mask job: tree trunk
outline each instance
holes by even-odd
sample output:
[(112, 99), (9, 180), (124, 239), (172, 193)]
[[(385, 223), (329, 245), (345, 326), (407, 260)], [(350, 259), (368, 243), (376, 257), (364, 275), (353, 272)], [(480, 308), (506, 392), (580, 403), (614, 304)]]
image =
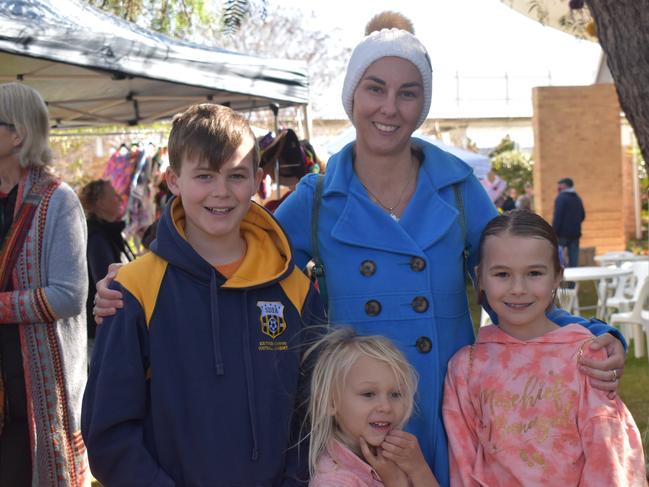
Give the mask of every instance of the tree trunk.
[(649, 0), (586, 0), (597, 27), (597, 36), (607, 59), (608, 65), (614, 80), (621, 107), (634, 131), (647, 168), (649, 171)]

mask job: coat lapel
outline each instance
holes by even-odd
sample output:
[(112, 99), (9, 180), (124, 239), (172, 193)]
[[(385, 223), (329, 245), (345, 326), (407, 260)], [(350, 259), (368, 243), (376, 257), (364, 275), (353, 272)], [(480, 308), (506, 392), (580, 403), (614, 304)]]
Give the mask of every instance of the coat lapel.
[(400, 224), (394, 220), (381, 208), (369, 200), (365, 190), (354, 175), (350, 183), (345, 204), (340, 216), (332, 228), (331, 235), (334, 239), (347, 244), (361, 247), (399, 253), (411, 254), (417, 251), (416, 244)]
[[(368, 195), (353, 171), (352, 162), (352, 144), (348, 145), (329, 161), (327, 174), (329, 180), (324, 193), (326, 196), (345, 195), (345, 202), (339, 217), (332, 226), (331, 235), (334, 239), (347, 244), (361, 247), (413, 255), (426, 249), (442, 238), (457, 221), (459, 213), (451, 199), (451, 204), (442, 198), (438, 190), (464, 179), (471, 173), (471, 169), (464, 163), (437, 148), (413, 138), (413, 143), (421, 143), (425, 153), (425, 158), (419, 171), (416, 190), (399, 222), (394, 221), (381, 207), (369, 201)], [(440, 165), (444, 165), (444, 171), (440, 171)]]
[(402, 217), (400, 223), (405, 231), (409, 234), (419, 248), (426, 249), (442, 238), (457, 221), (459, 212), (454, 205), (447, 202), (441, 197), (430, 175), (428, 164), (424, 162), (419, 170), (417, 188)]

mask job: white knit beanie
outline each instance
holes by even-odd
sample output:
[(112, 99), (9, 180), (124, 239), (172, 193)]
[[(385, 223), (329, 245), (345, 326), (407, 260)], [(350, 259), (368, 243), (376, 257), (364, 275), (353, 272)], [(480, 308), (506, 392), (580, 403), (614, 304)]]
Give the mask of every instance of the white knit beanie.
[(391, 56), (405, 59), (413, 63), (422, 75), (424, 102), (420, 116), (417, 122), (417, 128), (424, 122), (430, 109), (432, 94), (432, 68), (430, 59), (424, 46), (412, 33), (396, 28), (385, 28), (371, 33), (364, 38), (355, 48), (349, 61), (343, 86), (342, 97), (343, 106), (349, 118), (353, 122), (352, 112), (354, 92), (368, 67), (378, 59)]

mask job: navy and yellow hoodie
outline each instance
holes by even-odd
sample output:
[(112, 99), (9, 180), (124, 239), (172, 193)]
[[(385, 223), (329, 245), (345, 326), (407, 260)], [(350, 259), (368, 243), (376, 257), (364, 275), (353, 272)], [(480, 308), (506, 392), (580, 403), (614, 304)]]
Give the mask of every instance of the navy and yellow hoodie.
[(124, 307), (98, 327), (90, 374), (83, 401), (82, 430), (94, 476), (105, 486), (260, 486), (296, 485), (306, 463), (305, 448), (292, 448), (291, 427), (298, 423), (294, 414), (299, 380), (300, 344), (310, 337), (309, 325), (325, 323), (317, 292), (292, 261), (292, 252), (285, 233), (269, 213), (254, 203), (242, 222), (241, 231), (248, 249), (239, 269), (228, 280), (198, 255), (184, 238), (184, 212), (178, 199), (169, 204), (159, 223), (157, 238), (148, 254), (122, 267), (112, 287), (124, 293)]

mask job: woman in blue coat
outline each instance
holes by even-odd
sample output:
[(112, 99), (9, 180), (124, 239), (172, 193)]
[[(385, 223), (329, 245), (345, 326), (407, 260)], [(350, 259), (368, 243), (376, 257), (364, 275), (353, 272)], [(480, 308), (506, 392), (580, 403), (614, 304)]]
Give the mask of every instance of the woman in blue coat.
[[(407, 428), (417, 435), (423, 451), (441, 485), (448, 485), (448, 462), (447, 443), (440, 412), (444, 379), (448, 361), (459, 348), (475, 341), (466, 294), (464, 269), (473, 269), (477, 262), (477, 248), (481, 229), (498, 213), (469, 166), (457, 158), (411, 135), (425, 120), (431, 104), (432, 71), (429, 58), (423, 45), (408, 31), (391, 27), (394, 17), (383, 15), (352, 54), (345, 77), (342, 99), (347, 114), (356, 128), (357, 138), (329, 160), (317, 213), (317, 245), (324, 268), (330, 323), (351, 325), (360, 333), (386, 335), (401, 347), (420, 375), (417, 410)], [(291, 196), (274, 213), (292, 240), (298, 265), (304, 266), (315, 255), (313, 206), (319, 175), (306, 175)], [(555, 309), (550, 317), (559, 324), (582, 322), (596, 335), (615, 331), (602, 323), (589, 323)], [(623, 348), (619, 344), (614, 362), (602, 364), (605, 371), (594, 372), (596, 378), (610, 380), (612, 367), (623, 368)], [(604, 387), (614, 387), (618, 383), (604, 382)], [(610, 337), (603, 341), (618, 341)]]
[[(475, 340), (465, 288), (465, 271), (475, 268), (480, 231), (497, 211), (469, 167), (457, 158), (411, 135), (423, 123), (430, 109), (432, 88), (432, 68), (425, 48), (410, 31), (413, 25), (397, 14), (381, 15), (370, 21), (365, 39), (356, 47), (348, 64), (342, 95), (344, 108), (356, 129), (357, 139), (331, 158), (322, 185), (322, 192), (315, 222), (313, 208), (319, 174), (307, 175), (274, 213), (293, 242), (296, 263), (304, 267), (315, 255), (316, 243), (325, 273), (330, 323), (349, 324), (362, 334), (381, 334), (396, 341), (420, 374), (416, 411), (407, 428), (416, 434), (425, 456), (441, 485), (448, 486), (448, 448), (441, 417), (442, 388), (448, 361), (457, 350)], [(587, 370), (594, 386), (615, 391), (618, 382), (609, 380), (620, 375), (625, 362), (622, 344), (606, 332), (618, 333), (602, 323), (589, 323), (556, 309), (549, 316), (559, 324), (583, 322), (609, 350), (609, 359)], [(117, 302), (110, 299), (116, 297), (101, 284), (96, 309), (98, 316), (110, 314)]]

